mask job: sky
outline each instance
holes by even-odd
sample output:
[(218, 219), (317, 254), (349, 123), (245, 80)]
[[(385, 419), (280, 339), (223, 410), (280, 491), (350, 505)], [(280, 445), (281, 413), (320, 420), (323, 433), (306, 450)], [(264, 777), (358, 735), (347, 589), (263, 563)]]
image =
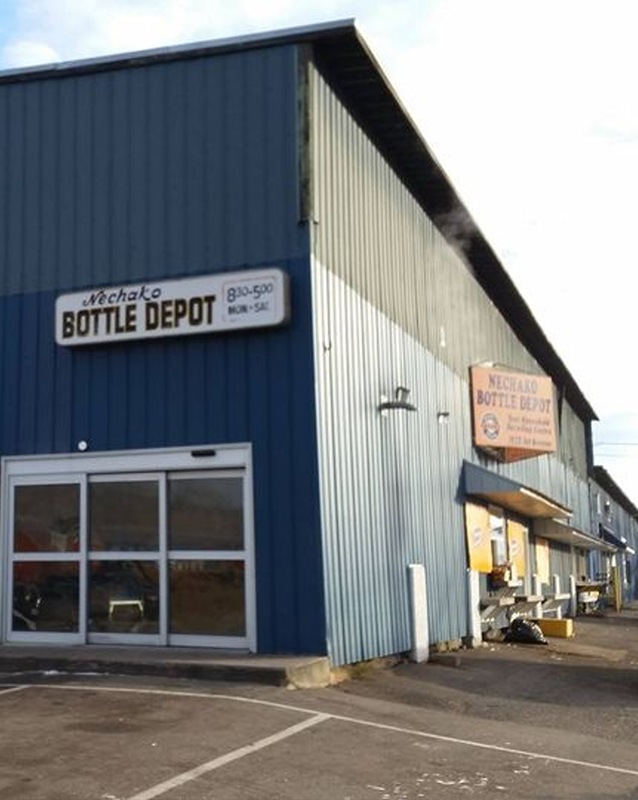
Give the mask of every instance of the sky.
[(636, 101), (638, 2), (633, 0), (307, 0), (303, 3), (281, 0), (0, 0), (0, 70), (231, 36), (352, 17), (415, 123), (601, 421), (594, 424), (595, 462), (604, 466), (633, 502), (638, 506), (638, 373), (633, 356), (638, 257), (635, 245), (638, 198), (638, 105)]

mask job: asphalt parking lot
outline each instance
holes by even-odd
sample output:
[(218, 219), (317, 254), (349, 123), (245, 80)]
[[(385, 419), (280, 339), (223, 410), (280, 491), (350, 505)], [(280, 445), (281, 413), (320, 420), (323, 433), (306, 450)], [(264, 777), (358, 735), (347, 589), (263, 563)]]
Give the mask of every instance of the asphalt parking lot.
[[(360, 678), (329, 689), (296, 690), (260, 685), (96, 675), (5, 675), (0, 690), (0, 798), (32, 800), (147, 800), (158, 797), (174, 800), (276, 798), (310, 800), (412, 800), (418, 798), (568, 798), (608, 800), (638, 796), (638, 618), (623, 621), (612, 634), (616, 643), (630, 643), (624, 649), (605, 646), (609, 656), (573, 654), (566, 650), (495, 646), (462, 654), (461, 659), (364, 672)], [(582, 632), (584, 642), (604, 641), (611, 628), (595, 624)]]

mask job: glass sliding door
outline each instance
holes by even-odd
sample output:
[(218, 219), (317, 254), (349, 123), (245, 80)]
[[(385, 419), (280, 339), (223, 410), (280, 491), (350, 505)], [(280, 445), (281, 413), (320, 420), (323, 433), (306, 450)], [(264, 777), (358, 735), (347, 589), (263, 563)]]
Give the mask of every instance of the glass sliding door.
[(10, 617), (8, 627), (9, 638), (15, 641), (56, 641), (79, 642), (84, 638), (81, 605), (82, 564), (81, 559), (81, 512), (83, 485), (79, 478), (58, 478), (49, 481), (13, 481), (10, 488), (11, 506), (10, 520), (11, 534), (10, 575)]
[[(173, 450), (32, 459), (5, 459), (3, 521), (4, 568), (7, 579), (2, 636), (12, 641), (178, 645), (256, 649), (252, 490), (249, 449), (241, 445), (215, 451), (215, 460), (229, 465), (202, 470), (190, 451)], [(78, 471), (70, 474), (69, 463)]]
[(247, 637), (246, 609), (244, 480), (242, 474), (224, 473), (171, 473), (168, 477), (168, 494), (169, 641), (180, 644), (195, 643), (194, 637), (214, 637), (221, 646), (235, 646)]
[(87, 608), (89, 640), (97, 642), (162, 643), (161, 615), (162, 533), (163, 476), (156, 474), (130, 474), (114, 476), (90, 476), (88, 483), (88, 598)]

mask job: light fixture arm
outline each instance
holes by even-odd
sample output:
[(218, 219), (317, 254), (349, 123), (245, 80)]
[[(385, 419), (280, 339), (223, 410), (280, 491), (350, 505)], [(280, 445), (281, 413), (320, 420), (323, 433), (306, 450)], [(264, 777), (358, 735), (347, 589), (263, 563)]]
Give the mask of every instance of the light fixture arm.
[(407, 400), (411, 390), (403, 386), (397, 386), (395, 390), (395, 395), (394, 400), (387, 400), (383, 402), (377, 407), (380, 412), (391, 410), (398, 410), (417, 411), (417, 407)]

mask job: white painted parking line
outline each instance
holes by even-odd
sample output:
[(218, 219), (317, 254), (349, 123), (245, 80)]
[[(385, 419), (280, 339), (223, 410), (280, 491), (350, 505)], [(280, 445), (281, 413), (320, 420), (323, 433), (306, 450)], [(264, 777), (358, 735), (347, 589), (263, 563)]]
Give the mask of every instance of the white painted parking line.
[(150, 800), (216, 769), (297, 734), (330, 718), (329, 714), (316, 714), (310, 718), (251, 744), (247, 745), (196, 767), (132, 796), (127, 800)]
[(400, 733), (413, 735), (418, 737), (432, 739), (453, 744), (523, 756), (533, 759), (539, 759), (552, 762), (584, 767), (624, 774), (638, 776), (638, 771), (630, 769), (593, 762), (584, 761), (531, 751), (522, 750), (505, 746), (493, 745), (472, 740), (468, 740), (404, 728), (396, 726), (337, 715), (330, 715), (333, 719)]
[[(528, 751), (505, 746), (490, 744), (474, 740), (462, 739), (415, 729), (400, 727), (349, 716), (326, 713), (321, 716), (325, 718), (423, 738), (445, 742), (451, 744), (489, 750), (562, 764), (583, 767), (625, 775), (638, 776), (638, 770), (604, 764), (597, 762), (582, 761), (534, 751)], [(89, 691), (111, 693), (127, 693), (205, 699), (211, 699), (258, 705), (306, 714), (318, 714), (314, 709), (270, 701), (223, 694), (124, 687), (106, 687), (76, 684), (75, 685), (33, 684), (33, 688), (41, 688), (70, 691)]]
[(21, 691), (22, 690), (29, 688), (29, 685), (21, 685), (17, 686), (13, 686), (8, 688), (0, 688), (0, 695), (3, 695)]

